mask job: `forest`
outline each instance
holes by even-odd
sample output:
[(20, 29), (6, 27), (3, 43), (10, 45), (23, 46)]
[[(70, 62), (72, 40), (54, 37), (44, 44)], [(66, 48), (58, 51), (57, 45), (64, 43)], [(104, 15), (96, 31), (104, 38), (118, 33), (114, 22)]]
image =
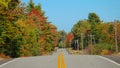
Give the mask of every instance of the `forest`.
[(20, 2), (20, 0), (0, 0), (0, 55), (2, 56), (6, 55), (4, 56), (14, 57), (12, 58), (16, 57), (33, 56), (42, 55), (53, 51), (55, 46), (57, 45), (57, 27), (50, 22), (47, 21), (47, 16), (46, 18), (45, 13), (42, 9), (40, 4), (36, 5), (34, 4), (32, 0), (30, 0), (29, 4), (27, 5), (23, 3)]
[(74, 35), (74, 40), (77, 40), (78, 38), (79, 42), (79, 47), (80, 49), (84, 49), (88, 54), (93, 53), (91, 54), (105, 55), (109, 55), (114, 53), (118, 53), (120, 49), (120, 21), (118, 20), (116, 20), (112, 22), (106, 22), (102, 21), (98, 15), (95, 13), (93, 12), (88, 14), (88, 19), (83, 20), (79, 20), (73, 27), (71, 31)]
[(102, 21), (98, 15), (94, 12), (89, 13), (88, 15), (88, 19), (80, 20), (74, 24), (71, 30), (72, 31), (68, 33), (63, 30), (59, 31), (58, 31), (56, 26), (47, 20), (49, 18), (45, 16), (45, 11), (43, 11), (41, 5), (39, 4), (36, 5), (32, 0), (29, 1), (28, 5), (27, 5), (19, 0), (0, 0), (0, 56), (16, 58), (15, 57), (39, 56), (42, 55), (50, 54), (54, 51), (56, 46), (57, 46), (60, 48), (66, 48), (73, 47), (72, 43), (74, 43), (76, 39), (78, 42), (79, 47), (78, 48), (79, 50), (83, 50), (88, 54), (92, 53), (93, 54), (102, 55), (106, 55), (114, 53), (118, 53), (120, 50), (120, 21), (118, 20), (116, 20), (112, 22), (106, 22)]

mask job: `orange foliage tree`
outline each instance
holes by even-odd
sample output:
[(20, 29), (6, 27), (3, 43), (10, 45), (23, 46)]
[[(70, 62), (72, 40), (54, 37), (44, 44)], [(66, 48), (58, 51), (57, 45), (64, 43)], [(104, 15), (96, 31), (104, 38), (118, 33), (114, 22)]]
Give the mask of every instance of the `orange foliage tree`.
[(66, 43), (67, 47), (69, 47), (73, 38), (74, 38), (74, 35), (72, 33), (68, 33), (67, 36)]

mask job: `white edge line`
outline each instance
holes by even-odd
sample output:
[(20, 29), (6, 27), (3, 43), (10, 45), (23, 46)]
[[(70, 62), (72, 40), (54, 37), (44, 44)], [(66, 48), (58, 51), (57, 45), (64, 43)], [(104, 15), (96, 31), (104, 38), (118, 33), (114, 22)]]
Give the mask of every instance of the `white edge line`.
[(0, 67), (2, 67), (8, 64), (18, 60), (19, 59), (21, 58), (17, 58), (12, 60), (11, 60), (7, 62), (0, 65)]
[(99, 57), (110, 62), (115, 64), (119, 66), (120, 66), (120, 64), (112, 60), (102, 56), (97, 56)]

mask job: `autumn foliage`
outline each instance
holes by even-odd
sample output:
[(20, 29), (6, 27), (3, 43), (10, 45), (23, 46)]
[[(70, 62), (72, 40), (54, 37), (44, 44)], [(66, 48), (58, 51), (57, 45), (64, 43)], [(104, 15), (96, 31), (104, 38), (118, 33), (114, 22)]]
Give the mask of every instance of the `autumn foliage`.
[(72, 41), (74, 37), (75, 36), (71, 33), (68, 33), (67, 35), (66, 44), (68, 48), (70, 46)]
[[(80, 49), (83, 49), (90, 52), (87, 53), (90, 54), (95, 54), (106, 55), (111, 54), (115, 52), (116, 52), (115, 39), (115, 33), (116, 31), (117, 40), (117, 44), (119, 52), (120, 50), (120, 21), (118, 20), (116, 21), (111, 22), (107, 22), (101, 21), (99, 16), (95, 13), (89, 13), (88, 17), (89, 18), (84, 20), (80, 20), (73, 26), (72, 30), (71, 30), (74, 36), (74, 40), (79, 40)], [(115, 27), (115, 22), (116, 22), (117, 25)], [(115, 32), (115, 28), (117, 29)], [(82, 48), (82, 44), (83, 44), (83, 48)]]
[(4, 5), (0, 5), (0, 54), (2, 54), (6, 56), (15, 57), (33, 56), (42, 55), (42, 54), (47, 52), (48, 53), (54, 50), (54, 48), (57, 44), (57, 30), (56, 26), (55, 26), (47, 21), (47, 17), (45, 17), (43, 10), (42, 10), (40, 5), (34, 5), (34, 3), (30, 0), (30, 1), (26, 8), (22, 5), (20, 5), (20, 1), (18, 0), (12, 0), (10, 1), (4, 1), (8, 7)]

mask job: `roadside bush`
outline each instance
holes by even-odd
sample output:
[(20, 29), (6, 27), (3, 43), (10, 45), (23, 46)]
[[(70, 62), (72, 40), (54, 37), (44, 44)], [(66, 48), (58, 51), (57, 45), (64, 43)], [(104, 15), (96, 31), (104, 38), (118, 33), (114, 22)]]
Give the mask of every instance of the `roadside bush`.
[(101, 44), (96, 44), (92, 47), (95, 47), (93, 48), (94, 54), (101, 55), (106, 55), (111, 53), (112, 51), (112, 49), (113, 45), (105, 43), (99, 43)]
[(111, 51), (109, 50), (104, 49), (103, 51), (102, 49), (101, 55), (110, 55), (111, 53)]

